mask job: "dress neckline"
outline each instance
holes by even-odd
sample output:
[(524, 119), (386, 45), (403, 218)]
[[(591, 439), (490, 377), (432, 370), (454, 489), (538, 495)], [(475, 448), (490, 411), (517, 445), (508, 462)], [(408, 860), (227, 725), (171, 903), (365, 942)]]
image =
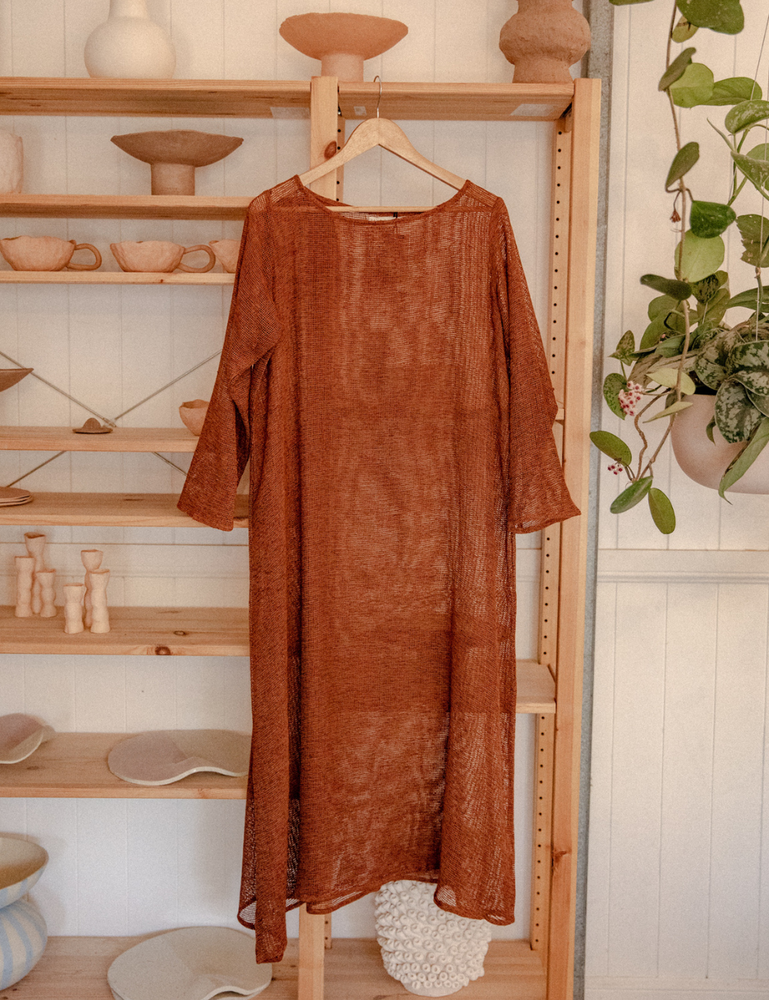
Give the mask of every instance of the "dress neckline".
[(297, 174), (292, 179), (301, 194), (325, 214), (340, 220), (345, 223), (375, 227), (385, 227), (396, 224), (400, 225), (413, 223), (439, 214), (455, 205), (467, 194), (472, 186), (472, 182), (468, 178), (457, 192), (448, 199), (424, 211), (416, 213), (411, 212), (383, 218), (370, 218), (374, 213), (362, 213), (352, 216), (344, 212), (330, 210), (331, 206), (348, 207), (350, 213), (356, 213), (356, 207), (351, 205), (328, 198), (313, 191), (304, 185)]

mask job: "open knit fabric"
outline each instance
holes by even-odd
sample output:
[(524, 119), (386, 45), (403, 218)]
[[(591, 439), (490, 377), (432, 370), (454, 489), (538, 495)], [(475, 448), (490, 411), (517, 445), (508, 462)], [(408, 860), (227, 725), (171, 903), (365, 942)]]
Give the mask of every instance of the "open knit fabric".
[(395, 879), (435, 882), (437, 905), (458, 914), (507, 925), (514, 915), (513, 764), (516, 690), (514, 533), (533, 531), (578, 513), (566, 490), (551, 431), (556, 409), (542, 344), (503, 200), (470, 183), (433, 210), (398, 217), (329, 212), (330, 201), (308, 191), (296, 176), (256, 197), (248, 210), (225, 344), (208, 414), (178, 506), (193, 517), (219, 529), (231, 530), (237, 484), (250, 458), (250, 610), (253, 735), (239, 920), (256, 929), (257, 961), (279, 961), (285, 946), (285, 910), (304, 902), (312, 913), (326, 913)]

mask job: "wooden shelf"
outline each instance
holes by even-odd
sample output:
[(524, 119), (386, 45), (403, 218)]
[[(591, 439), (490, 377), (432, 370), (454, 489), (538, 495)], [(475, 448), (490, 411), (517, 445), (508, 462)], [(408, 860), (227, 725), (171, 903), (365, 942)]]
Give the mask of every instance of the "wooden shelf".
[[(17, 506), (0, 507), (0, 525), (45, 525), (155, 527), (205, 527), (177, 508), (178, 494), (80, 493), (33, 493), (33, 500), (29, 503)], [(237, 497), (235, 527), (248, 527), (248, 496), (244, 494)]]
[(0, 450), (56, 452), (60, 451), (81, 452), (150, 452), (193, 453), (199, 439), (185, 427), (171, 428), (116, 428), (109, 434), (94, 434), (76, 433), (69, 427), (0, 426)]
[[(107, 981), (107, 970), (117, 956), (151, 935), (134, 937), (51, 937), (42, 958), (29, 975), (12, 987), (14, 1000), (113, 1000)], [(374, 940), (336, 938), (325, 954), (325, 976), (326, 996), (333, 1000), (390, 1000), (411, 995), (384, 971), (379, 947)], [(462, 1000), (545, 1000), (545, 979), (538, 953), (532, 950), (527, 941), (492, 941), (484, 963), (485, 975), (462, 990)], [(290, 940), (281, 964), (273, 965), (273, 980), (263, 995), (271, 1000), (297, 1000), (298, 948), (296, 940)], [(3, 991), (1, 1000), (12, 994), (9, 990)]]
[(141, 219), (242, 220), (252, 199), (248, 197), (210, 197), (183, 195), (138, 195), (134, 196), (30, 194), (0, 194), (0, 216), (17, 217), (47, 217), (121, 219)]
[(193, 774), (169, 785), (145, 786), (124, 781), (113, 774), (107, 766), (107, 757), (112, 748), (133, 734), (121, 733), (57, 733), (53, 738), (39, 747), (31, 756), (16, 764), (0, 764), (0, 797), (49, 798), (158, 798), (243, 799), (246, 795), (246, 778), (229, 777), (211, 772)]
[(248, 612), (246, 608), (178, 608), (110, 607), (110, 633), (94, 634), (88, 630), (72, 635), (65, 634), (63, 612), (60, 608), (55, 618), (15, 618), (13, 607), (0, 607), (0, 653), (34, 653), (45, 654), (246, 656), (249, 652), (248, 627)]
[(200, 273), (172, 272), (143, 272), (97, 271), (80, 272), (66, 271), (24, 271), (2, 270), (0, 274), (0, 283), (23, 284), (48, 284), (141, 285), (153, 284), (180, 285), (210, 285), (225, 286), (234, 284), (234, 274), (214, 272)]
[[(0, 77), (0, 115), (76, 115), (263, 118), (310, 117), (310, 81), (182, 80), (158, 80), (20, 77)], [(557, 120), (572, 103), (574, 84), (434, 83), (385, 82), (382, 88), (381, 115), (398, 120)], [(379, 84), (339, 82), (339, 107), (347, 120), (375, 115)]]

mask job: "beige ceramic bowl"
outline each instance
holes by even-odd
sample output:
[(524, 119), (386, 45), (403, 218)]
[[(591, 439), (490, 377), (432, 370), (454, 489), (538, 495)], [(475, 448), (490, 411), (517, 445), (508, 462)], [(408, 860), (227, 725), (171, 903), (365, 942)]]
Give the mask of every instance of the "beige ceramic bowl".
[[(21, 236), (0, 240), (0, 253), (15, 271), (57, 271), (67, 268), (73, 270), (95, 270), (102, 264), (102, 258), (97, 248), (87, 243), (77, 244), (75, 240), (68, 240), (47, 236), (40, 237)], [(94, 254), (94, 262), (89, 264), (70, 263), (75, 250), (88, 249)]]
[(237, 266), (240, 244), (240, 240), (230, 239), (210, 241), (209, 244), (212, 248), (218, 261), (220, 262), (225, 272), (230, 273), (234, 273)]
[(179, 412), (182, 420), (186, 427), (196, 436), (200, 436), (207, 412), (209, 402), (201, 399), (183, 402), (179, 408)]
[(35, 885), (48, 862), (48, 854), (42, 847), (31, 842), (11, 837), (0, 837), (0, 909), (18, 900)]
[[(178, 268), (185, 272), (207, 272), (215, 265), (215, 256), (210, 247), (203, 244), (187, 247), (167, 241), (122, 241), (124, 242), (109, 244), (112, 252), (122, 270), (128, 272), (171, 272)], [(182, 263), (182, 257), (194, 251), (201, 251), (207, 254), (208, 260), (204, 266), (196, 267)]]

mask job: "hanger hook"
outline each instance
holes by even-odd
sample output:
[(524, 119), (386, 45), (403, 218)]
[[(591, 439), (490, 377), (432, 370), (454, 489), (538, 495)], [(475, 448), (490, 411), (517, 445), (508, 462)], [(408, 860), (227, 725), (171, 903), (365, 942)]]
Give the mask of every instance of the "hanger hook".
[(382, 81), (379, 75), (376, 75), (373, 82), (379, 82), (379, 88), (378, 99), (376, 109), (376, 117), (379, 118), (380, 116), (380, 107), (382, 95)]

